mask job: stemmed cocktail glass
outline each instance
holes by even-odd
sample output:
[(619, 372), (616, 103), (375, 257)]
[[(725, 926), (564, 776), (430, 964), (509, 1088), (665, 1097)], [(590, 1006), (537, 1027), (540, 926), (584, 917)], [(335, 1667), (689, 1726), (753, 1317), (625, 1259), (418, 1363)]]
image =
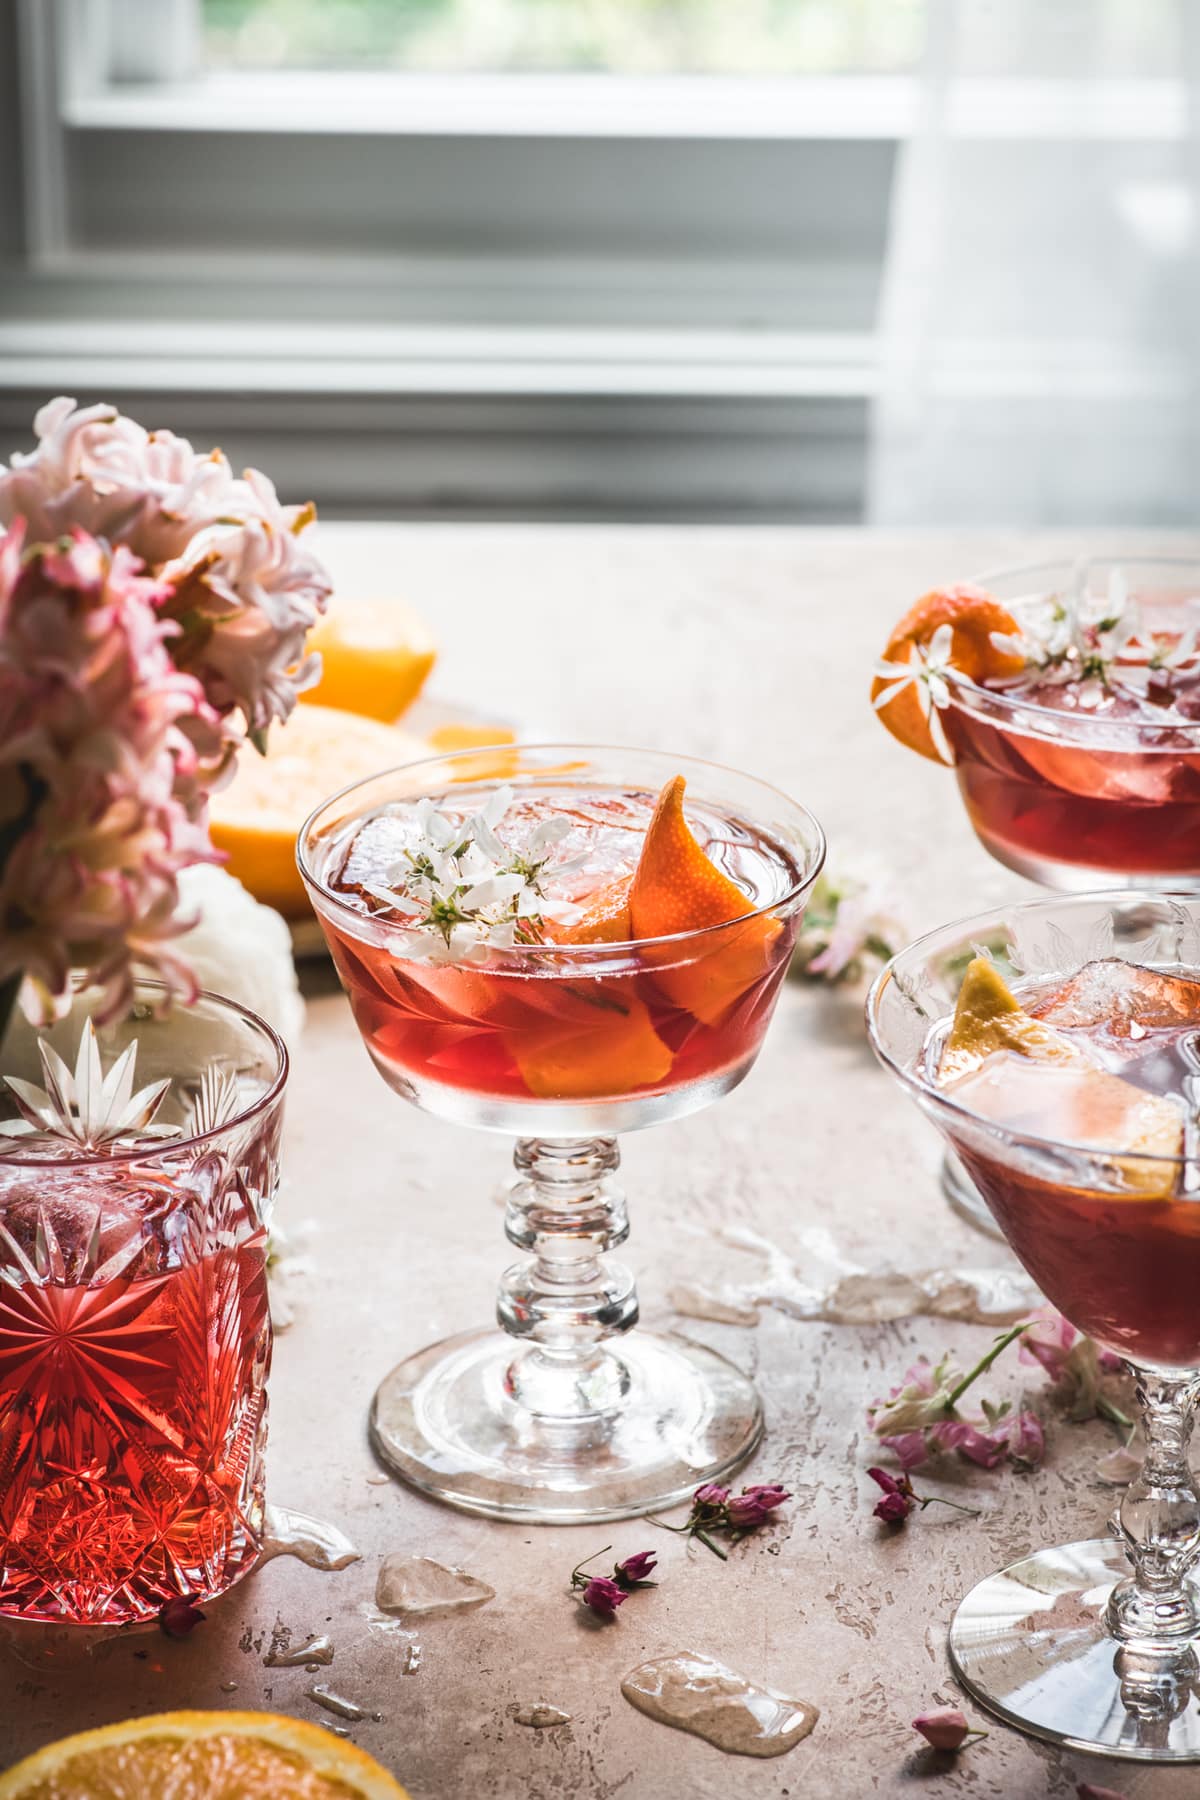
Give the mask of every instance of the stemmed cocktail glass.
[[(358, 784), (317, 808), (300, 834), (299, 862), (367, 1049), (384, 1079), (406, 1100), (446, 1120), (517, 1136), (504, 1229), (522, 1256), (501, 1278), (496, 1328), (472, 1330), (409, 1356), (383, 1380), (372, 1407), (371, 1436), (382, 1459), (405, 1480), (467, 1510), (508, 1518), (577, 1521), (635, 1514), (670, 1502), (744, 1461), (762, 1435), (761, 1405), (749, 1380), (716, 1353), (678, 1337), (631, 1331), (639, 1309), (631, 1273), (608, 1256), (628, 1236), (615, 1133), (678, 1118), (719, 1098), (743, 1080), (757, 1056), (787, 966), (800, 910), (823, 861), (823, 835), (810, 813), (765, 784), (716, 766), (653, 753), (566, 745), (468, 752), (423, 761)], [(406, 870), (427, 869), (460, 852), (466, 868), (481, 844), (507, 851), (519, 838), (543, 891), (575, 893), (557, 919), (518, 921), (509, 942), (473, 940), (468, 929), (432, 948), (392, 897)], [(621, 905), (659, 794), (685, 778), (688, 819), (706, 848), (683, 842), (693, 883), (736, 898), (739, 917), (633, 942)], [(516, 904), (508, 873), (469, 893), (463, 903)], [(672, 869), (660, 889), (670, 908)]]
[[(934, 682), (920, 694), (932, 719), (932, 742), (919, 725), (914, 740), (903, 716), (884, 704), (880, 715), (914, 746), (952, 762), (967, 816), (985, 849), (1002, 864), (1056, 892), (1125, 886), (1180, 892), (1200, 891), (1200, 560), (1181, 557), (1110, 556), (1028, 565), (984, 573), (959, 590), (961, 627), (935, 651), (928, 627), (907, 650), (912, 668), (932, 657)], [(990, 1217), (952, 1152), (943, 1166), (943, 1187), (955, 1208), (990, 1232)], [(1020, 643), (992, 630), (995, 611), (1007, 611)], [(973, 630), (971, 594), (993, 603)], [(881, 668), (875, 701), (899, 691)], [(908, 617), (940, 618), (926, 598)]]
[[(972, 1108), (968, 1090), (938, 1085), (938, 1049), (968, 961), (982, 948), (1021, 995), (1054, 992), (1083, 969), (1092, 996), (1120, 988), (1108, 969), (1137, 965), (1122, 981), (1153, 983), (1153, 971), (1192, 984), (1200, 974), (1200, 900), (1118, 891), (1017, 903), (931, 932), (893, 959), (870, 991), (867, 1016), (874, 1050), (956, 1151), (1019, 1259), (1050, 1300), (1079, 1329), (1128, 1361), (1135, 1377), (1148, 1450), (1113, 1519), (1115, 1536), (1030, 1553), (970, 1591), (950, 1626), (951, 1659), (967, 1690), (1004, 1719), (1050, 1741), (1148, 1760), (1200, 1760), (1200, 1593), (1191, 1574), (1200, 1553), (1200, 1501), (1186, 1455), (1200, 1373), (1200, 1180), (1191, 1123), (1181, 1135), (1179, 1153), (1131, 1150), (1127, 1141), (1102, 1143), (1095, 1112), (1086, 1132), (1015, 1129)], [(1199, 988), (1185, 985), (1172, 1050), (1182, 1069), (1200, 1068), (1192, 1048)], [(1146, 1036), (1128, 1005), (1110, 1048), (1135, 1059)], [(1154, 1094), (1163, 1069), (1146, 1062), (1125, 1094), (1136, 1102), (1142, 1082)], [(994, 1098), (1014, 1076), (1002, 1056), (990, 1080)], [(1025, 1063), (1036, 1078), (1032, 1094), (1055, 1073)], [(1194, 1113), (1195, 1094), (1185, 1073), (1180, 1083)]]

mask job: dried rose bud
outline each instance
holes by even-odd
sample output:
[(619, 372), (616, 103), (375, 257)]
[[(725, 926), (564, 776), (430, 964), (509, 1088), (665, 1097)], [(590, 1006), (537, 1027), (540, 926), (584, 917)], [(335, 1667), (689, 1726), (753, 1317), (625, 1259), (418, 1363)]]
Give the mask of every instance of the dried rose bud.
[(630, 1556), (615, 1566), (614, 1575), (618, 1584), (625, 1588), (648, 1580), (656, 1567), (657, 1558), (655, 1552), (643, 1551)]
[(899, 1524), (904, 1522), (916, 1505), (916, 1499), (907, 1474), (903, 1473), (897, 1478), (878, 1466), (867, 1469), (868, 1476), (883, 1490), (882, 1498), (875, 1505), (872, 1515), (889, 1524)]
[(913, 1728), (936, 1750), (957, 1751), (971, 1735), (984, 1735), (971, 1727), (963, 1713), (959, 1709), (945, 1707), (920, 1715), (912, 1721)]
[(750, 1530), (766, 1522), (774, 1509), (791, 1496), (782, 1487), (773, 1484), (748, 1487), (742, 1494), (729, 1499), (727, 1510), (730, 1525), (736, 1530)]
[(602, 1617), (612, 1617), (627, 1597), (626, 1591), (615, 1581), (607, 1577), (592, 1577), (585, 1584), (582, 1595), (583, 1601), (593, 1612)]
[(207, 1615), (197, 1607), (192, 1599), (180, 1595), (164, 1603), (158, 1615), (159, 1628), (169, 1637), (178, 1639), (187, 1637)]
[(729, 1488), (716, 1483), (706, 1483), (696, 1489), (693, 1498), (695, 1505), (702, 1507), (721, 1507), (728, 1501), (730, 1493)]

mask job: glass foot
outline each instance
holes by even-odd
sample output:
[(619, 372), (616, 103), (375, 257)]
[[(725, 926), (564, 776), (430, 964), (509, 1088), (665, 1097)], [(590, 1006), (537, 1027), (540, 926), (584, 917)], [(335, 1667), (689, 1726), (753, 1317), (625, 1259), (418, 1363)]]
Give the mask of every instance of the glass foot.
[(597, 1522), (656, 1511), (684, 1500), (703, 1481), (727, 1476), (750, 1456), (763, 1436), (762, 1404), (748, 1379), (717, 1353), (681, 1338), (637, 1331), (597, 1358), (596, 1391), (583, 1391), (574, 1365), (559, 1410), (547, 1402), (546, 1369), (537, 1373), (537, 1416), (518, 1399), (526, 1359), (540, 1354), (501, 1331), (480, 1330), (445, 1340), (413, 1355), (390, 1372), (375, 1395), (370, 1418), (371, 1441), (384, 1464), (409, 1484), (466, 1511), (502, 1518), (565, 1523)]
[(979, 1583), (961, 1603), (950, 1630), (950, 1651), (953, 1667), (970, 1695), (1002, 1720), (1043, 1740), (1081, 1750), (1152, 1762), (1200, 1762), (1200, 1644), (1196, 1640), (1150, 1649), (1121, 1643), (1106, 1632), (1104, 1614), (1111, 1588), (1131, 1574), (1124, 1548), (1117, 1539), (1102, 1539), (1042, 1551)]
[(944, 1197), (956, 1213), (989, 1237), (1003, 1241), (1003, 1235), (978, 1190), (966, 1172), (960, 1160), (952, 1150), (947, 1149), (942, 1160), (940, 1180)]

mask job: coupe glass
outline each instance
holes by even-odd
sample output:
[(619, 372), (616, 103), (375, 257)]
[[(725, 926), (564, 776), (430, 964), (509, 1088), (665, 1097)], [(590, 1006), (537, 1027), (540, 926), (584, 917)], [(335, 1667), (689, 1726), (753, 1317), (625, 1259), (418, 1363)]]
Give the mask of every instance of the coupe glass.
[[(633, 1332), (639, 1308), (632, 1274), (608, 1256), (629, 1234), (615, 1134), (692, 1113), (736, 1087), (754, 1063), (785, 973), (800, 912), (824, 857), (821, 829), (805, 809), (761, 782), (709, 764), (648, 752), (554, 745), (436, 757), (361, 782), (317, 808), (300, 833), (299, 863), (372, 1061), (404, 1099), (452, 1123), (516, 1134), (515, 1179), (507, 1192), (506, 1235), (523, 1256), (501, 1277), (495, 1329), (472, 1330), (409, 1356), (385, 1378), (373, 1401), (370, 1434), (381, 1459), (407, 1482), (471, 1512), (530, 1520), (584, 1521), (628, 1516), (673, 1503), (704, 1479), (725, 1475), (752, 1453), (763, 1431), (760, 1401), (747, 1378), (715, 1352), (675, 1336)], [(771, 901), (732, 923), (639, 943), (542, 944), (490, 950), (486, 963), (434, 967), (405, 958), (398, 926), (370, 916), (330, 882), (331, 867), (365, 818), (390, 805), (423, 799), (475, 811), (503, 784), (558, 811), (609, 795), (649, 798), (678, 773), (687, 779), (688, 800), (730, 824), (729, 840), (756, 844), (772, 875)]]
[[(949, 674), (950, 703), (941, 716), (954, 757), (959, 790), (975, 833), (994, 859), (1045, 887), (1061, 892), (1120, 886), (1187, 892), (1200, 891), (1200, 721), (1159, 726), (1139, 718), (1105, 718), (1085, 709), (1073, 712), (1027, 704), (1016, 693), (988, 690)], [(973, 578), (1003, 603), (1039, 594), (1107, 599), (1114, 574), (1125, 584), (1130, 600), (1179, 606), (1193, 628), (1200, 623), (1200, 559), (1133, 556), (1080, 559), (1007, 568)], [(994, 1236), (990, 1215), (956, 1157), (950, 1152), (943, 1163), (943, 1187), (952, 1207)]]
[[(37, 1125), (21, 1115), (8, 1082), (0, 1082), (0, 1612), (17, 1618), (99, 1625), (151, 1619), (174, 1597), (214, 1597), (251, 1569), (260, 1551), (271, 1331), (267, 1302), (267, 1232), (276, 1183), (287, 1057), (277, 1033), (251, 1013), (210, 993), (165, 1013), (163, 985), (142, 980), (131, 1016), (90, 1031), (91, 994), (78, 995), (65, 1019), (40, 1033), (15, 1015), (0, 1045), (0, 1073), (46, 1096), (33, 1105)], [(160, 1082), (165, 1094), (150, 1119), (139, 1095)], [(137, 1040), (122, 1089), (118, 1060)], [(43, 1061), (42, 1043), (63, 1059)]]
[[(1111, 718), (1086, 709), (1071, 711), (1027, 703), (1016, 691), (991, 691), (950, 673), (950, 703), (941, 716), (954, 754), (957, 782), (973, 828), (992, 857), (1021, 874), (1056, 891), (1086, 891), (1103, 885), (1200, 892), (1200, 719), (1164, 725), (1142, 717)], [(1002, 602), (1038, 594), (1106, 598), (1115, 574), (1125, 583), (1130, 601), (1179, 608), (1180, 627), (1200, 625), (1200, 560), (1164, 557), (1104, 558), (1026, 566), (979, 576), (978, 583)]]
[[(1113, 1536), (1034, 1552), (976, 1586), (963, 1601), (950, 1628), (951, 1661), (968, 1691), (1003, 1719), (1049, 1741), (1145, 1760), (1200, 1760), (1200, 1595), (1190, 1573), (1200, 1552), (1200, 1501), (1186, 1456), (1200, 1375), (1200, 1193), (1194, 1161), (1095, 1150), (1007, 1129), (971, 1113), (931, 1082), (923, 1054), (932, 1029), (952, 1014), (963, 969), (978, 946), (990, 952), (1007, 978), (1055, 985), (1095, 958), (1113, 958), (1194, 979), (1200, 971), (1200, 901), (1125, 890), (1015, 904), (933, 931), (895, 957), (871, 989), (866, 1009), (873, 1048), (961, 1158), (1011, 1247), (1047, 1297), (1077, 1328), (1126, 1360), (1136, 1381), (1148, 1453), (1112, 1520)], [(1141, 1198), (1130, 1164), (1176, 1164), (1176, 1196)]]

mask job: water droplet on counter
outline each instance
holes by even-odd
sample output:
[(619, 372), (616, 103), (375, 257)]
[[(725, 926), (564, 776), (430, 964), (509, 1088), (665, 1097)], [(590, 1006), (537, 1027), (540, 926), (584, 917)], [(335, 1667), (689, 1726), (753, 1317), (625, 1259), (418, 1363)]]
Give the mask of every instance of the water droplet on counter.
[(516, 1724), (540, 1730), (571, 1723), (571, 1715), (547, 1703), (539, 1702), (528, 1705), (515, 1705), (509, 1708), (510, 1715)]
[(390, 1485), (392, 1479), (387, 1473), (379, 1473), (366, 1476), (366, 1481), (368, 1485), (377, 1486)]
[(362, 1558), (361, 1554), (338, 1527), (300, 1512), (268, 1505), (265, 1512), (263, 1542), (259, 1559), (260, 1564), (280, 1555), (294, 1556), (309, 1566), (326, 1571), (337, 1571)]
[(480, 1607), (495, 1597), (495, 1589), (457, 1567), (449, 1567), (431, 1558), (394, 1552), (385, 1558), (379, 1572), (376, 1588), (376, 1605), (383, 1611), (405, 1617), (437, 1618), (451, 1612)]
[(868, 1325), (927, 1315), (985, 1324), (1007, 1325), (1019, 1319), (1040, 1302), (1037, 1290), (1020, 1269), (1004, 1267), (950, 1269), (939, 1267), (909, 1273), (869, 1270), (847, 1259), (826, 1229), (813, 1227), (798, 1233), (802, 1256), (796, 1262), (777, 1246), (748, 1227), (727, 1227), (715, 1234), (719, 1243), (758, 1255), (765, 1265), (758, 1279), (739, 1284), (677, 1284), (671, 1291), (672, 1306), (683, 1315), (726, 1323), (756, 1325), (761, 1309), (772, 1308), (794, 1318), (852, 1325)]
[(322, 1666), (328, 1666), (334, 1660), (334, 1646), (331, 1639), (325, 1634), (311, 1636), (302, 1644), (291, 1648), (287, 1642), (277, 1643), (274, 1638), (264, 1662), (267, 1667), (287, 1668), (304, 1666), (311, 1672)]
[(347, 1739), (351, 1736), (348, 1728), (341, 1726), (331, 1727), (332, 1735), (342, 1739)]
[(782, 1755), (811, 1732), (820, 1714), (815, 1707), (749, 1681), (723, 1664), (701, 1653), (685, 1652), (648, 1661), (629, 1672), (621, 1683), (621, 1692), (632, 1705), (655, 1720), (699, 1736), (727, 1753), (764, 1757)]
[(309, 1691), (309, 1696), (324, 1708), (343, 1719), (356, 1722), (366, 1717), (364, 1709), (352, 1701), (323, 1685), (314, 1685)]
[(236, 1691), (238, 1684), (231, 1681), (220, 1684), (220, 1691), (224, 1693), (232, 1693)]

